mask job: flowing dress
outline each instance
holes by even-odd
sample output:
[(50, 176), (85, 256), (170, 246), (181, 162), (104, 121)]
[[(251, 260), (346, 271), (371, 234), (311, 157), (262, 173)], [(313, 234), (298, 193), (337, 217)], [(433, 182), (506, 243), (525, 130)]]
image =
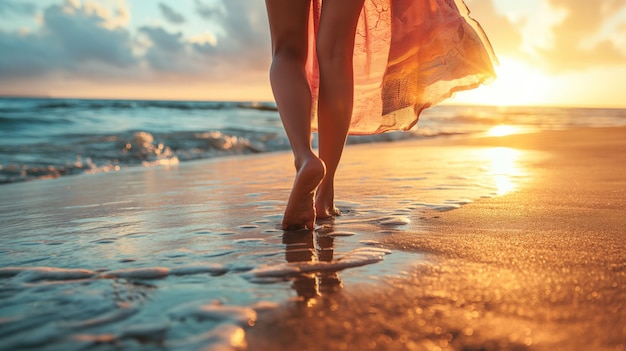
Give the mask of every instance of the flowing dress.
[[(488, 39), (479, 24), (469, 16), (469, 10), (462, 0), (366, 0), (358, 23), (354, 51), (354, 106), (349, 133), (355, 135), (376, 134), (396, 130), (408, 130), (416, 124), (422, 111), (450, 97), (457, 91), (472, 89), (495, 77), (493, 65), (497, 60)], [(309, 60), (307, 70), (313, 98), (312, 127), (314, 131), (317, 127), (317, 108), (319, 81), (319, 74), (314, 52), (316, 35), (322, 0), (312, 0), (310, 20)]]

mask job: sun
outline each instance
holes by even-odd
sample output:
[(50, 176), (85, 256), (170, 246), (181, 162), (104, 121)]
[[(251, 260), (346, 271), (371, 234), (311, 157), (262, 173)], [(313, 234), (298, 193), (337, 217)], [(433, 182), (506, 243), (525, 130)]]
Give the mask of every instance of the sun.
[(551, 104), (555, 97), (553, 91), (553, 83), (550, 77), (522, 61), (512, 58), (504, 57), (500, 59), (500, 65), (495, 67), (497, 77), (495, 81), (491, 83), (480, 87), (474, 90), (459, 93), (450, 101), (454, 103), (502, 106), (515, 106), (542, 105)]

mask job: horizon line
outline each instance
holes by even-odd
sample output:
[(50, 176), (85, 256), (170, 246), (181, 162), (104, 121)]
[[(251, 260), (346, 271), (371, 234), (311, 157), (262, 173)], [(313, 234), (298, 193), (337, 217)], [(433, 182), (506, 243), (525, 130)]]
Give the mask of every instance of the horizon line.
[[(158, 98), (139, 98), (91, 97), (54, 96), (46, 95), (12, 94), (0, 94), (0, 99), (42, 99), (57, 100), (110, 100), (133, 101), (158, 101), (181, 102), (238, 102), (275, 103), (275, 100), (253, 99), (246, 100), (236, 99), (178, 99), (174, 98), (170, 99)], [(469, 106), (501, 108), (521, 108), (525, 107), (538, 108), (569, 108), (592, 109), (626, 109), (626, 105), (597, 105), (589, 104), (585, 105), (551, 104), (537, 104), (515, 105), (484, 104), (478, 103), (471, 103), (449, 102), (445, 101), (443, 102), (429, 108), (429, 109), (438, 106)]]

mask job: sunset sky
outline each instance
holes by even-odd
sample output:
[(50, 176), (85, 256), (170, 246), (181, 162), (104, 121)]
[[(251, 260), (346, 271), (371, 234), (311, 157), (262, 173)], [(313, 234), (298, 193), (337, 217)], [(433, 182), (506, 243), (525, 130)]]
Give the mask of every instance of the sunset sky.
[[(267, 75), (270, 59), (268, 30), (264, 0), (84, 0), (0, 0), (0, 95), (20, 95), (62, 97), (272, 101)], [(456, 103), (507, 105), (543, 105), (607, 107), (626, 107), (626, 0), (519, 0), (466, 0), (473, 17), (479, 21), (487, 33), (500, 60), (497, 82), (471, 92), (460, 93), (451, 102)]]

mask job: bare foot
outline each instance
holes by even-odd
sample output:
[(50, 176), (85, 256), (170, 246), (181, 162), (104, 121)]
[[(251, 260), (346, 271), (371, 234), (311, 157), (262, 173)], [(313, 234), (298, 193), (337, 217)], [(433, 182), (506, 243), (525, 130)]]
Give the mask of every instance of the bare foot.
[(334, 188), (331, 179), (327, 183), (326, 179), (320, 186), (318, 190), (315, 202), (315, 207), (317, 215), (317, 218), (322, 219), (331, 218), (335, 216), (340, 216), (341, 212), (334, 204)]
[(282, 225), (283, 230), (298, 230), (306, 228), (314, 229), (316, 214), (314, 204), (314, 196), (317, 188), (323, 179), (325, 174), (325, 166), (322, 160), (316, 157), (313, 157), (303, 163), (298, 170), (294, 183), (286, 208)]

